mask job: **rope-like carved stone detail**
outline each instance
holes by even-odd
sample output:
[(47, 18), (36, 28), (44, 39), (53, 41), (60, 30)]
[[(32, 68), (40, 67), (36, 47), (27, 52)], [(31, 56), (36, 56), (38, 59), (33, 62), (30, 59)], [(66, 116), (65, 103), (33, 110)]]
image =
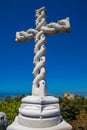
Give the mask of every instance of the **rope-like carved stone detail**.
[[(33, 95), (37, 95), (38, 93), (39, 97), (41, 94), (43, 96), (47, 94), (43, 92), (46, 92), (46, 84), (44, 78), (45, 80), (46, 75), (46, 71), (45, 67), (46, 61), (45, 55), (46, 51), (46, 48), (44, 44), (46, 43), (46, 39), (42, 31), (38, 32), (35, 38), (36, 40), (35, 50), (34, 48), (35, 55), (34, 59), (35, 67), (33, 71), (33, 73), (35, 77), (34, 81), (33, 82), (33, 86), (32, 93)], [(38, 91), (40, 90), (41, 90), (39, 94)]]
[[(38, 32), (35, 37), (36, 44), (34, 50), (35, 55), (34, 59), (35, 67), (33, 71), (33, 73), (35, 77), (34, 82), (33, 80), (33, 85), (32, 94), (34, 95), (45, 96), (46, 94), (46, 84), (44, 78), (45, 80), (46, 74), (46, 70), (45, 68), (46, 60), (45, 56), (46, 52), (46, 46), (45, 48), (46, 39), (44, 34), (43, 31), (40, 31), (41, 27), (45, 25), (46, 25), (45, 19), (46, 19), (45, 13), (45, 9), (44, 8), (40, 8), (42, 9), (36, 11), (36, 18), (37, 16), (36, 23), (36, 30), (38, 30)], [(40, 93), (37, 92), (40, 91)]]
[(70, 32), (70, 20), (68, 16), (67, 18), (66, 18), (62, 20), (60, 20), (56, 23), (52, 22), (52, 23), (45, 25), (47, 26), (43, 26), (42, 25), (41, 30), (45, 33), (43, 34), (54, 35), (58, 33), (63, 33)]
[(38, 31), (34, 29), (30, 28), (32, 29), (30, 29), (25, 32), (26, 31), (16, 32), (16, 39), (15, 40), (20, 43), (23, 42), (24, 42), (28, 40), (33, 40)]

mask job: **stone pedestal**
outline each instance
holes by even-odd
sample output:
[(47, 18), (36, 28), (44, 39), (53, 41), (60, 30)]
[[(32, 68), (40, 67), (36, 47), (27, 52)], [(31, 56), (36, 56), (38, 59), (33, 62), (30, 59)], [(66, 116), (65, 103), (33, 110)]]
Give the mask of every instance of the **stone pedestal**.
[(7, 130), (71, 130), (72, 128), (69, 124), (64, 121), (60, 114), (60, 110), (58, 102), (58, 99), (52, 96), (46, 96), (42, 97), (36, 96), (28, 96), (22, 99), (22, 104), (20, 108), (19, 109), (19, 115), (16, 117), (14, 122), (9, 126), (8, 126)]

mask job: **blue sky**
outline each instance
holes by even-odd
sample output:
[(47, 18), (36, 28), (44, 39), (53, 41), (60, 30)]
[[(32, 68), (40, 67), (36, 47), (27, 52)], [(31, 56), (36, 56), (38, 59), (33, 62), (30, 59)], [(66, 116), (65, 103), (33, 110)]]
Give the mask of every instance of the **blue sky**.
[(63, 19), (67, 17), (70, 17), (71, 27), (71, 32), (67, 34), (58, 34), (54, 36), (47, 36), (47, 45), (46, 43), (47, 51), (47, 63), (46, 67), (47, 71), (47, 75), (46, 79), (48, 88), (48, 93), (61, 93), (70, 92), (74, 93), (87, 92), (87, 1), (85, 0), (30, 0), (13, 0), (15, 1), (10, 0), (6, 1), (7, 0), (0, 0), (0, 92), (4, 92), (3, 93), (7, 92), (12, 93), (14, 92), (27, 94), (32, 92), (31, 91), (33, 78), (32, 71), (34, 67), (33, 62), (34, 51), (33, 53), (35, 43), (29, 41), (20, 45), (19, 44), (15, 42), (15, 33), (18, 31), (25, 30), (25, 31), (29, 29), (30, 28), (35, 28), (35, 10), (41, 8), (39, 7), (45, 6), (47, 11), (47, 23), (53, 22), (57, 22), (58, 20)]

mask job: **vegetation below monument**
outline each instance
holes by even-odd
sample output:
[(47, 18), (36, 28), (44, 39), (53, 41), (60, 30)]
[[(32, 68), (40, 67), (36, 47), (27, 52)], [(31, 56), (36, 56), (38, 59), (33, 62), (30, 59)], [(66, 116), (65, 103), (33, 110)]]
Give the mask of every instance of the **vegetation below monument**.
[[(59, 97), (59, 101), (61, 112), (61, 114), (66, 121), (72, 125), (73, 129), (74, 130), (87, 130), (87, 99), (83, 97), (77, 96), (74, 97), (76, 98), (69, 100), (71, 99), (67, 99), (65, 98)], [(11, 97), (6, 97), (5, 100), (6, 101), (0, 102), (0, 111), (4, 112), (6, 114), (8, 121), (8, 125), (12, 123), (13, 122), (16, 115), (18, 115), (18, 110), (21, 104), (21, 98), (22, 98), (25, 96), (23, 95), (19, 97), (15, 97), (13, 100)]]
[(59, 97), (59, 101), (61, 112), (61, 114), (66, 121), (72, 125), (73, 129), (74, 130), (87, 130), (87, 98), (79, 96), (76, 95), (75, 98), (70, 100), (71, 99), (67, 99), (65, 98)]

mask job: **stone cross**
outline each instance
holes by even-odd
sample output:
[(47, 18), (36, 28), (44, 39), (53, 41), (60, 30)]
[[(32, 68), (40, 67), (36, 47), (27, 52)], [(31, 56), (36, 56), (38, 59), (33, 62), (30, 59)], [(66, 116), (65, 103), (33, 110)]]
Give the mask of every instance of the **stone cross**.
[(64, 20), (59, 20), (57, 23), (53, 22), (52, 22), (48, 24), (46, 22), (46, 12), (45, 7), (43, 7), (37, 10), (36, 11), (36, 28), (34, 29), (30, 29), (25, 32), (26, 31), (17, 32), (16, 35), (16, 41), (20, 43), (23, 42), (25, 42), (27, 40), (31, 40), (35, 39), (36, 44), (34, 50), (35, 55), (34, 57), (34, 61), (35, 67), (33, 71), (33, 72), (35, 79), (33, 80), (32, 91), (32, 95), (34, 96), (38, 96), (42, 97), (47, 95), (47, 89), (45, 79), (46, 75), (46, 71), (45, 67), (46, 61), (45, 55), (46, 51), (45, 42), (46, 44), (46, 37), (44, 36), (49, 35), (54, 35), (58, 33), (63, 33), (70, 32), (70, 25), (69, 18), (63, 19)]

